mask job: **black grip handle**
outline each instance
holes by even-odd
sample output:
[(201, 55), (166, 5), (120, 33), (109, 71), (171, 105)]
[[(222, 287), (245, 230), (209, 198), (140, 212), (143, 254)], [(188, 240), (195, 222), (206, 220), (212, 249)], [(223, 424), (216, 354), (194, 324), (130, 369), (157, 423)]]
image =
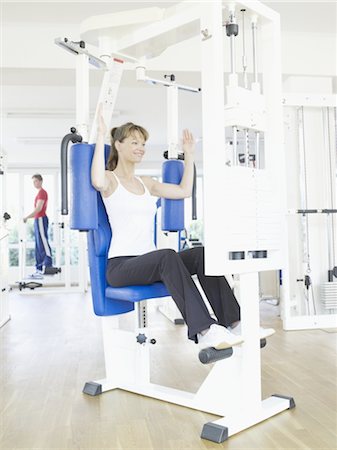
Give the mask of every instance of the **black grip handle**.
[(70, 130), (71, 132), (63, 137), (61, 144), (61, 215), (68, 215), (68, 179), (67, 175), (68, 169), (68, 145), (70, 141), (74, 143), (78, 142), (82, 142), (82, 136), (76, 133), (76, 128), (72, 127)]

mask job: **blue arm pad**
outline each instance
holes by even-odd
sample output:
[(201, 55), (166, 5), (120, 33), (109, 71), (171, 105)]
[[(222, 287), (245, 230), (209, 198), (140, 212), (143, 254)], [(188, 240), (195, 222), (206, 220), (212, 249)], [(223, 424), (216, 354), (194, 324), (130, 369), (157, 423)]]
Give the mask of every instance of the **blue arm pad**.
[[(184, 199), (175, 200), (162, 198), (161, 200), (162, 212), (162, 227), (161, 225), (163, 231), (180, 231), (184, 229)], [(165, 183), (179, 184), (182, 178), (184, 170), (184, 165), (182, 161), (178, 160), (168, 160), (163, 163), (162, 172), (162, 178)]]

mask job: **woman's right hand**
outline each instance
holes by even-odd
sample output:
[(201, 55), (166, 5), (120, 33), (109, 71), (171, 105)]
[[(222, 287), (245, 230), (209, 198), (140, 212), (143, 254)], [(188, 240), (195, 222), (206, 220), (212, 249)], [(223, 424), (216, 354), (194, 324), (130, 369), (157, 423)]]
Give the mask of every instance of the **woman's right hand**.
[(184, 152), (184, 155), (189, 155), (193, 156), (195, 151), (195, 142), (194, 138), (192, 134), (189, 130), (185, 129), (183, 131), (182, 147)]
[(100, 102), (97, 114), (97, 133), (102, 135), (105, 136), (107, 132), (107, 127), (104, 120), (103, 115), (103, 104), (101, 103)]

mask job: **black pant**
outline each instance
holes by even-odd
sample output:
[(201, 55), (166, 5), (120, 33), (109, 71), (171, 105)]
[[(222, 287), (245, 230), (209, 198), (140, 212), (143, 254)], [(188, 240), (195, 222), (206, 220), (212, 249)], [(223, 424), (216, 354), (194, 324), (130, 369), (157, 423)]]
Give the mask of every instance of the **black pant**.
[(240, 319), (240, 308), (234, 295), (224, 276), (204, 276), (204, 247), (196, 247), (178, 253), (171, 249), (161, 249), (138, 256), (127, 256), (115, 257), (108, 260), (107, 273), (107, 281), (109, 285), (116, 287), (151, 284), (155, 282), (162, 281), (167, 288), (181, 313), (188, 327), (188, 338), (195, 341), (197, 333), (206, 329), (212, 324), (217, 322), (210, 315), (206, 306), (191, 276), (196, 274), (201, 285), (220, 325), (227, 326)]

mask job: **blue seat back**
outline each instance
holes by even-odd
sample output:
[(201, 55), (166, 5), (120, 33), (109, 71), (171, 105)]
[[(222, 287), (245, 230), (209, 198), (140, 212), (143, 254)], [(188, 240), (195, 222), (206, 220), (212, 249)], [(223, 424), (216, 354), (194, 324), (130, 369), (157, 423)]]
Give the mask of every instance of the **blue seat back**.
[(98, 229), (88, 231), (88, 247), (90, 274), (94, 311), (96, 315), (102, 316), (119, 314), (128, 312), (134, 310), (134, 303), (107, 299), (106, 294), (107, 283), (106, 278), (107, 255), (111, 239), (111, 229), (102, 199), (100, 194), (97, 192), (98, 220)]
[[(75, 224), (75, 229), (88, 230), (88, 247), (89, 263), (93, 304), (95, 314), (99, 316), (106, 316), (126, 313), (134, 309), (134, 302), (138, 302), (146, 299), (168, 296), (169, 294), (164, 285), (158, 282), (150, 285), (134, 286), (128, 286), (116, 288), (107, 285), (106, 274), (108, 252), (112, 235), (110, 226), (104, 204), (100, 193), (92, 189), (90, 178), (90, 170), (94, 146), (87, 144), (80, 146), (73, 146), (72, 164), (73, 172), (81, 176), (82, 184), (77, 184), (82, 186), (81, 191), (76, 191), (75, 201), (82, 204), (75, 209), (75, 217), (73, 221)], [(105, 146), (105, 160), (107, 160), (110, 149), (110, 146)], [(87, 156), (84, 160), (82, 156), (85, 151)]]

